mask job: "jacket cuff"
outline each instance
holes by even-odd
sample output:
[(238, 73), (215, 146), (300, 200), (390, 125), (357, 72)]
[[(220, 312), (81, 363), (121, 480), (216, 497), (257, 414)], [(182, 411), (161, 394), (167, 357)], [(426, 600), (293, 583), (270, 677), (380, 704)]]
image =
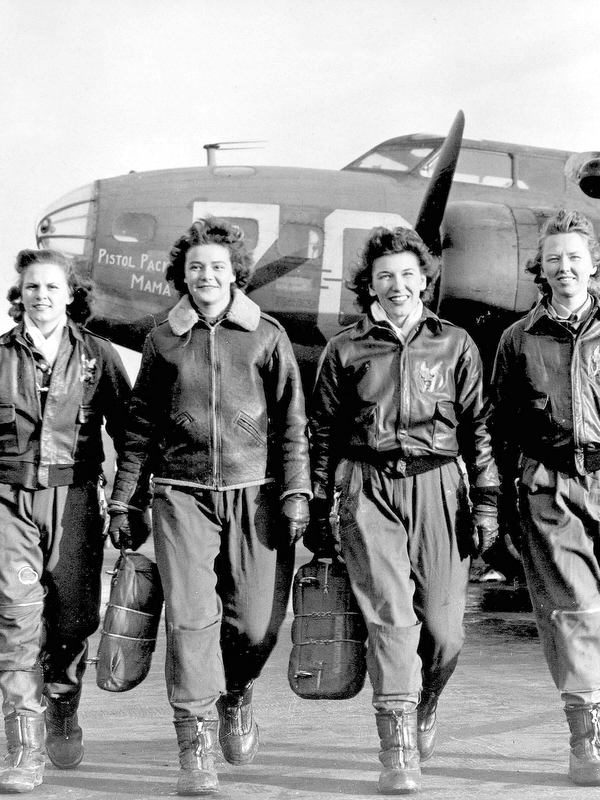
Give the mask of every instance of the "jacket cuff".
[(488, 486), (486, 487), (470, 487), (470, 498), (473, 506), (480, 505), (487, 505), (496, 508), (498, 504), (498, 497), (500, 493), (500, 486)]

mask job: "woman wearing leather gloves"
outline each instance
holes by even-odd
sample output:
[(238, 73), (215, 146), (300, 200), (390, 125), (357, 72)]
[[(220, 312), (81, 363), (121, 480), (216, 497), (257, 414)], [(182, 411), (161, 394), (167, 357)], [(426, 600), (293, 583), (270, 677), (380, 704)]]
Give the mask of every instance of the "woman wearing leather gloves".
[(121, 360), (111, 345), (82, 327), (90, 314), (91, 284), (76, 277), (70, 261), (63, 254), (49, 250), (23, 250), (17, 257), (18, 284), (8, 292), (17, 326), (0, 338), (0, 677), (8, 752), (0, 767), (0, 792), (28, 792), (44, 780), (44, 727), (48, 754), (55, 767), (74, 769), (83, 759), (82, 732), (77, 716), (89, 636), (99, 627), (104, 521), (98, 492), (104, 457), (101, 433), (103, 421), (117, 448), (122, 438), (130, 388)]
[(109, 508), (113, 535), (118, 536), (139, 474), (151, 456), (154, 481), (153, 519), (156, 559), (164, 589), (167, 632), (166, 680), (179, 746), (181, 770), (177, 789), (180, 794), (206, 794), (219, 788), (212, 750), (217, 730), (215, 702), (219, 718), (219, 740), (225, 758), (232, 764), (250, 764), (258, 748), (258, 730), (252, 714), (252, 686), (273, 648), (285, 614), (293, 571), (293, 543), (301, 536), (308, 521), (310, 482), (304, 401), (297, 364), (285, 330), (240, 291), (250, 278), (251, 261), (240, 229), (221, 219), (198, 220), (173, 246), (167, 276), (182, 297), (163, 322), (147, 338), (130, 409), (128, 429)]
[[(312, 526), (303, 540), (311, 550), (340, 549), (368, 630), (367, 668), (372, 685), (383, 767), (378, 790), (388, 795), (419, 791), (420, 763), (433, 755), (438, 697), (454, 671), (464, 638), (463, 619), (471, 555), (489, 549), (497, 534), (496, 509), (498, 478), (492, 455), (483, 402), (481, 361), (476, 346), (466, 332), (425, 309), (421, 299), (434, 272), (434, 262), (419, 236), (413, 230), (378, 228), (372, 231), (352, 285), (365, 316), (355, 325), (334, 336), (325, 348), (316, 384), (310, 421), (314, 516), (324, 524)], [(339, 542), (333, 541), (326, 520), (332, 502), (339, 510)], [(463, 457), (470, 481), (471, 514), (466, 486), (457, 459)]]

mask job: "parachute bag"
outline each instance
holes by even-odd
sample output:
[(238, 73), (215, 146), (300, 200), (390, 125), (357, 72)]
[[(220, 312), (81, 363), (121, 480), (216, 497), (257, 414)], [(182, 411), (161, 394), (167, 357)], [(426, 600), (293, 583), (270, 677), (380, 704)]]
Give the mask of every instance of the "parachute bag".
[(291, 633), (293, 645), (289, 660), (288, 677), (290, 686), (297, 695), (306, 699), (346, 699), (355, 696), (363, 688), (366, 672), (366, 626), (351, 589), (349, 577), (344, 562), (337, 558), (322, 558), (315, 556), (311, 561), (299, 568), (294, 578), (292, 593), (294, 618)]
[(156, 643), (157, 634), (163, 603), (163, 592), (156, 564), (142, 553), (122, 551), (114, 569), (96, 660), (96, 684), (101, 689), (113, 692), (121, 692), (129, 690), (141, 683), (148, 673)]

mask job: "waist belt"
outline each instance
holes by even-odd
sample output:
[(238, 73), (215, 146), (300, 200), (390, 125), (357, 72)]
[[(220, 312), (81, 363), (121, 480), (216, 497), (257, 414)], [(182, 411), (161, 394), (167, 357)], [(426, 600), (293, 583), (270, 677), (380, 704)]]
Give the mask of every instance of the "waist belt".
[(454, 457), (433, 456), (429, 457), (415, 457), (399, 456), (393, 452), (383, 453), (367, 450), (356, 450), (348, 454), (348, 458), (368, 463), (380, 469), (384, 472), (401, 477), (409, 477), (426, 472), (456, 461)]
[[(528, 457), (540, 462), (550, 469), (559, 471), (571, 476), (577, 475), (578, 471), (576, 467), (574, 451), (570, 448), (560, 448), (554, 451), (539, 453), (525, 453)], [(600, 470), (600, 447), (583, 447), (583, 466), (585, 474)]]

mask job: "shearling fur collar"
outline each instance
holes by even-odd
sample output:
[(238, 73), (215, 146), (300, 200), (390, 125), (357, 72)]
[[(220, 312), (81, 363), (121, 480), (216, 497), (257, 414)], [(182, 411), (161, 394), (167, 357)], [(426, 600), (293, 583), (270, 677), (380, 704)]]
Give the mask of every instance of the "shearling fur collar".
[[(250, 331), (256, 330), (259, 324), (261, 311), (258, 305), (251, 300), (238, 289), (233, 286), (233, 300), (223, 319), (229, 323)], [(173, 333), (177, 336), (183, 335), (190, 331), (201, 317), (191, 303), (189, 295), (185, 294), (171, 310), (168, 315), (168, 321)]]

